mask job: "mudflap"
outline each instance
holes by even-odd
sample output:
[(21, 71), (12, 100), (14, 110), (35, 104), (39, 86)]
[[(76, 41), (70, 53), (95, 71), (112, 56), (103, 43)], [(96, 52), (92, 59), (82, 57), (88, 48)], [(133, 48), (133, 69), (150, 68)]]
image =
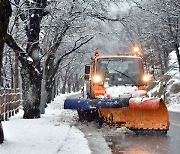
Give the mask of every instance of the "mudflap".
[(82, 110), (90, 110), (94, 109), (109, 108), (127, 108), (129, 105), (129, 99), (131, 98), (122, 98), (110, 99), (105, 98), (101, 99), (66, 99), (64, 103), (64, 109)]
[(99, 109), (99, 111), (100, 115), (104, 117), (105, 121), (111, 125), (114, 125), (118, 127), (125, 127), (135, 131), (136, 132), (141, 132), (141, 130), (147, 130), (146, 132), (148, 132), (148, 130), (155, 131), (165, 132), (170, 129), (169, 128), (170, 124), (168, 111), (165, 102), (161, 99), (154, 99), (154, 101), (148, 99), (148, 103), (146, 99), (144, 106), (143, 103), (138, 104), (138, 101), (131, 100), (128, 108), (109, 108)]

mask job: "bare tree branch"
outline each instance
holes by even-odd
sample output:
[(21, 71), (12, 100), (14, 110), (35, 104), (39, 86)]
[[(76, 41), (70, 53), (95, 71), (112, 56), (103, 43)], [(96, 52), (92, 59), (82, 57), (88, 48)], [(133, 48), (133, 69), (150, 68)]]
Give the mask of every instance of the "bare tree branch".
[(62, 61), (63, 59), (69, 55), (74, 52), (82, 46), (87, 43), (95, 37), (90, 37), (89, 39), (83, 42), (77, 46), (77, 42), (81, 39), (79, 39), (75, 42), (74, 46), (71, 51), (68, 52), (61, 56), (56, 63), (56, 65), (53, 73), (50, 79), (50, 81), (53, 79), (59, 67), (59, 65)]

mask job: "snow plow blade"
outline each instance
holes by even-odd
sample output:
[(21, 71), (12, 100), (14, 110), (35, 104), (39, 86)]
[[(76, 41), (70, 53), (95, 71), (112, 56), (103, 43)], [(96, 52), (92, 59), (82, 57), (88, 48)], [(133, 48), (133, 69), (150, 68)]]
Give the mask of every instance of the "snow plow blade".
[(115, 109), (101, 109), (99, 110), (99, 114), (105, 119), (107, 119), (105, 121), (111, 125), (114, 125), (118, 127), (125, 127), (135, 131), (151, 130), (152, 131), (163, 131), (167, 132), (168, 129), (169, 131), (169, 124), (170, 126), (168, 111), (165, 102), (161, 99), (151, 98), (153, 99), (148, 98), (143, 101), (139, 102), (138, 99), (140, 98), (131, 98), (129, 102), (129, 107), (127, 108)]
[(125, 108), (129, 107), (129, 99), (131, 98), (118, 98), (114, 99), (66, 99), (64, 103), (64, 109), (68, 109), (81, 110), (79, 109), (86, 110), (98, 109), (105, 108)]

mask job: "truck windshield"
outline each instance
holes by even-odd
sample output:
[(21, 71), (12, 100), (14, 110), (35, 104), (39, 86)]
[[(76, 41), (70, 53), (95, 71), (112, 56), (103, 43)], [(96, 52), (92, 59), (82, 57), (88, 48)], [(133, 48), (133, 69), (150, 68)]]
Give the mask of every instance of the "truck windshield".
[(98, 59), (97, 69), (97, 73), (103, 76), (104, 82), (108, 83), (110, 85), (124, 85), (128, 84), (137, 85), (141, 85), (141, 78), (143, 71), (142, 60), (137, 58), (101, 58), (103, 59)]

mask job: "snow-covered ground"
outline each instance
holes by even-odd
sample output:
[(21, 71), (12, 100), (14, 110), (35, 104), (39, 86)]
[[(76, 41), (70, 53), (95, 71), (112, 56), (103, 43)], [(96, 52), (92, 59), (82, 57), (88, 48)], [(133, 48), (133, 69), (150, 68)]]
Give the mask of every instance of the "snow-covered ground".
[[(68, 95), (60, 95), (46, 108), (46, 112), (41, 118), (37, 119), (22, 119), (23, 113), (22, 109), (18, 114), (13, 117), (11, 117), (9, 121), (2, 122), (5, 136), (5, 141), (0, 146), (0, 154), (53, 154), (57, 153), (62, 154), (68, 154), (72, 153), (75, 154), (79, 154), (83, 153), (86, 154), (91, 153), (89, 148), (87, 139), (85, 138), (83, 133), (79, 129), (74, 126), (72, 126), (70, 121), (72, 121), (74, 116), (72, 115), (77, 113), (76, 112), (63, 110), (63, 106), (64, 100)], [(66, 120), (69, 119), (69, 122)]]
[[(151, 96), (152, 96), (164, 98), (165, 95), (165, 100), (167, 104), (168, 110), (171, 111), (180, 112), (180, 73), (179, 71), (177, 59), (175, 51), (172, 51), (169, 55), (169, 69), (165, 74), (160, 80), (156, 81), (156, 86), (147, 93)], [(162, 96), (157, 96), (160, 94)], [(165, 88), (163, 86), (164, 84)]]
[[(23, 114), (22, 110), (8, 121), (2, 122), (4, 130), (5, 139), (4, 143), (0, 145), (0, 154), (53, 154), (57, 153), (62, 154), (71, 154), (69, 153), (78, 154), (85, 154), (92, 153), (89, 146), (94, 147), (99, 150), (97, 153), (104, 153), (103, 148), (107, 153), (111, 153), (110, 149), (106, 146), (102, 146), (105, 145), (103, 137), (99, 134), (95, 135), (95, 139), (93, 139), (92, 135), (93, 134), (83, 133), (89, 131), (86, 129), (85, 131), (83, 125), (82, 127), (77, 125), (77, 113), (73, 111), (63, 109), (64, 101), (66, 97), (70, 95), (74, 95), (74, 93), (68, 94), (57, 96), (53, 102), (46, 107), (46, 113), (38, 119), (22, 119)], [(180, 75), (178, 69), (173, 69), (169, 71), (166, 74), (172, 77), (167, 81), (166, 86), (166, 96), (169, 102), (168, 109), (172, 111), (176, 111), (180, 112), (180, 91), (178, 91), (180, 84)], [(159, 84), (152, 89), (151, 93), (158, 92), (162, 85), (159, 80)], [(173, 62), (174, 54), (173, 51), (170, 55), (170, 67), (177, 65)], [(111, 134), (117, 131), (105, 128), (100, 131), (110, 132)], [(101, 148), (96, 146), (96, 141), (103, 143)], [(117, 129), (121, 131), (117, 134), (124, 134), (123, 129)], [(90, 141), (89, 144), (86, 138)], [(89, 140), (93, 140), (92, 142)], [(96, 139), (99, 138), (99, 140)]]
[(168, 75), (171, 77), (169, 81), (168, 81), (166, 85), (167, 85), (166, 88), (166, 95), (169, 100), (168, 109), (172, 111), (180, 112), (180, 73), (178, 67), (178, 63), (175, 51), (172, 51), (169, 55), (169, 66), (170, 70), (165, 74)]

